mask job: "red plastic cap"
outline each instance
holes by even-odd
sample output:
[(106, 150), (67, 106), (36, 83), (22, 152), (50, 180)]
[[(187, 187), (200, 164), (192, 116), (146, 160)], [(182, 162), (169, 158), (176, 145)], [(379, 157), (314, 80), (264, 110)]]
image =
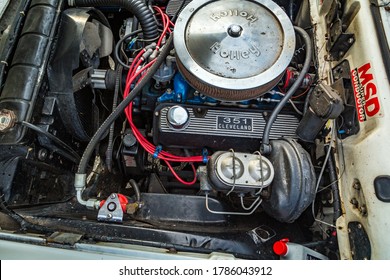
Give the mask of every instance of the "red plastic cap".
[(287, 244), (285, 243), (289, 242), (289, 239), (282, 239), (282, 240), (275, 242), (273, 246), (273, 250), (276, 255), (283, 256), (287, 254), (288, 248)]
[(126, 212), (126, 207), (128, 203), (128, 201), (127, 197), (121, 194), (118, 194), (118, 198), (120, 202), (121, 206), (122, 209), (125, 214)]

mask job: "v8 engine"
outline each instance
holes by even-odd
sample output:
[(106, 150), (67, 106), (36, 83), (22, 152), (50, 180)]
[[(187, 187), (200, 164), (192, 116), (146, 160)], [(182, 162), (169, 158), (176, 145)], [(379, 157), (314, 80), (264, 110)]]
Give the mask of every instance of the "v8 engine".
[[(232, 0), (68, 0), (32, 0), (26, 10), (17, 41), (9, 46), (9, 55), (0, 98), (0, 187), (4, 203), (16, 207), (49, 207), (48, 213), (63, 212), (81, 222), (92, 219), (101, 224), (120, 223), (145, 230), (150, 224), (157, 230), (188, 227), (192, 234), (225, 232), (251, 237), (261, 250), (245, 251), (246, 246), (230, 249), (243, 255), (273, 257), (266, 244), (266, 240), (275, 240), (291, 230), (299, 240), (314, 221), (316, 214), (322, 206), (320, 198), (316, 199), (324, 172), (321, 165), (331, 160), (328, 143), (335, 133), (330, 124), (342, 114), (347, 122), (344, 107), (347, 98), (341, 96), (337, 88), (326, 85), (320, 77), (309, 14), (305, 14), (310, 1)], [(322, 194), (337, 198), (337, 192), (325, 187)], [(333, 169), (328, 172), (331, 179), (325, 179), (326, 184), (333, 180)], [(55, 210), (51, 211), (49, 205), (65, 205)], [(211, 243), (212, 250), (219, 246)]]

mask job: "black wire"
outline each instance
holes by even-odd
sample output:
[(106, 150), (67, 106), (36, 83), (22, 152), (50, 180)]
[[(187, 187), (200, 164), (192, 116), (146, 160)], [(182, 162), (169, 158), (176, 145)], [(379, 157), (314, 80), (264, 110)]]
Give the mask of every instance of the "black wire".
[(101, 91), (97, 89), (96, 92), (94, 88), (92, 88), (93, 93), (95, 94), (95, 91), (99, 97), (99, 100), (102, 106), (107, 112), (111, 112), (111, 111), (104, 103), (103, 96), (102, 98), (102, 93)]
[[(139, 42), (155, 42), (160, 36), (157, 37), (152, 39), (146, 39), (140, 38), (136, 40)], [(159, 29), (159, 31), (163, 32), (162, 31), (162, 30)]]
[(47, 233), (52, 233), (55, 231), (40, 225), (33, 224), (27, 221), (21, 216), (19, 214), (8, 208), (6, 202), (3, 200), (4, 194), (0, 194), (0, 209), (2, 210), (10, 217), (20, 225), (22, 231), (32, 230), (33, 231)]
[[(331, 154), (328, 159), (328, 172), (329, 178), (332, 183), (331, 184), (331, 188), (333, 196), (334, 217), (334, 222), (336, 222), (338, 218), (342, 215), (341, 205), (341, 201), (338, 183), (335, 166), (333, 158), (334, 154)], [(325, 152), (327, 148), (328, 149), (333, 149), (330, 147), (326, 148), (325, 146)]]
[(119, 49), (120, 49), (123, 42), (133, 36), (138, 34), (142, 32), (142, 30), (140, 29), (126, 35), (119, 40), (115, 47), (114, 54), (115, 60), (120, 64), (127, 70), (131, 69), (130, 68), (129, 66), (120, 59), (119, 53)]
[(137, 202), (141, 202), (141, 194), (139, 186), (135, 180), (131, 179), (129, 182), (133, 189), (135, 193), (136, 199)]
[(379, 5), (375, 3), (371, 3), (372, 5), (379, 8), (388, 6), (389, 4), (390, 6), (390, 0), (389, 2)]
[(20, 124), (45, 136), (51, 140), (59, 145), (70, 153), (71, 153), (75, 160), (73, 161), (77, 163), (80, 159), (80, 156), (69, 146), (64, 142), (57, 137), (50, 133), (46, 131), (35, 125), (25, 121), (20, 122), (18, 123)]

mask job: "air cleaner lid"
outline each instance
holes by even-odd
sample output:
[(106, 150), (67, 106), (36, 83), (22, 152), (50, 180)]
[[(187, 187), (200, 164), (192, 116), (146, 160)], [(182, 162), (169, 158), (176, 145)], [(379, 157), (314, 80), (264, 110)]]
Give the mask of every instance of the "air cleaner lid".
[[(266, 91), (276, 83), (289, 64), (293, 55), (295, 47), (295, 35), (292, 24), (287, 16), (279, 6), (270, 0), (237, 1), (233, 0), (193, 0), (181, 13), (176, 23), (174, 39), (175, 46), (180, 65), (184, 70), (186, 78), (190, 81), (194, 79), (221, 89), (242, 91), (243, 90), (257, 89), (257, 97), (260, 91)], [(202, 88), (213, 97), (230, 100), (243, 98), (221, 96), (215, 96), (215, 88), (211, 93)]]

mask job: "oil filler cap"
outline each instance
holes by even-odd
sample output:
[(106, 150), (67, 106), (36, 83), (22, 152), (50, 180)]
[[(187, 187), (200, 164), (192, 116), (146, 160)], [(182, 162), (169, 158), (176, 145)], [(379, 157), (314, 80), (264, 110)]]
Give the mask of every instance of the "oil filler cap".
[(189, 119), (189, 114), (187, 110), (183, 107), (179, 105), (175, 105), (170, 108), (169, 109), (167, 113), (167, 120), (169, 125), (174, 129), (181, 129), (185, 128), (188, 123)]
[(219, 100), (236, 101), (253, 99), (265, 93), (277, 84), (290, 63), (295, 50), (295, 33), (292, 23), (280, 6), (270, 0), (192, 0), (180, 14), (175, 26), (174, 42), (179, 70), (190, 84), (200, 92)]

